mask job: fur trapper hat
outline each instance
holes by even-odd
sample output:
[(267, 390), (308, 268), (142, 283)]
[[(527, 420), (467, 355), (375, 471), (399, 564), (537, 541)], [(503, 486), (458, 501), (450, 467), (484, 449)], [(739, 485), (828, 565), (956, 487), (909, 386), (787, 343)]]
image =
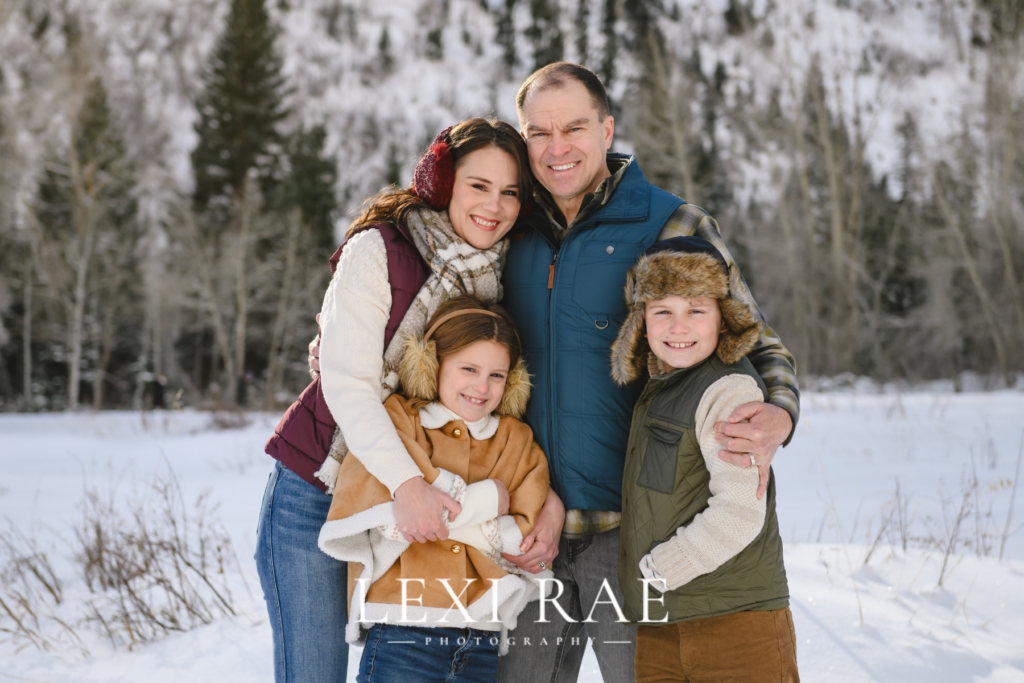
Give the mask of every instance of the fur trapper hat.
[(720, 333), (716, 353), (723, 363), (733, 364), (739, 361), (753, 348), (760, 336), (763, 322), (749, 301), (741, 299), (736, 294), (744, 291), (737, 266), (729, 268), (719, 251), (710, 243), (700, 237), (677, 237), (654, 244), (628, 272), (625, 287), (625, 297), (629, 312), (612, 346), (611, 365), (613, 379), (620, 385), (628, 384), (659, 365), (650, 348), (645, 333), (645, 306), (647, 302), (674, 296), (686, 298), (713, 298), (718, 300), (725, 332)]
[[(433, 331), (451, 317), (467, 314), (498, 315), (490, 311), (478, 309), (462, 309), (445, 316), (434, 324), (424, 335), (413, 337), (407, 340), (405, 351), (398, 370), (399, 378), (402, 386), (401, 393), (411, 399), (427, 402), (438, 401), (438, 380), (440, 363), (437, 355), (436, 342), (430, 338)], [(515, 365), (508, 374), (501, 402), (494, 412), (500, 416), (509, 416), (520, 420), (525, 413), (526, 406), (530, 396), (531, 379), (521, 354)]]

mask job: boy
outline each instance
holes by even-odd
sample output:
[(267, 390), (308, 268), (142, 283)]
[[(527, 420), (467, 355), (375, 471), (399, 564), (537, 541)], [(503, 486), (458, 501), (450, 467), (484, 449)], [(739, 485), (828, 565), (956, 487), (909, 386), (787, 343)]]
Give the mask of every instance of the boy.
[(763, 499), (757, 501), (758, 468), (740, 468), (719, 458), (712, 425), (727, 418), (737, 405), (767, 399), (766, 388), (746, 356), (756, 343), (763, 323), (748, 303), (733, 297), (740, 290), (737, 270), (729, 271), (722, 256), (709, 242), (697, 237), (679, 237), (654, 244), (628, 274), (625, 289), (629, 313), (612, 348), (612, 377), (624, 385), (649, 372), (650, 378), (634, 410), (625, 463), (619, 575), (626, 617), (639, 624), (635, 665), (636, 681), (798, 681), (793, 625), (775, 507), (774, 474)]

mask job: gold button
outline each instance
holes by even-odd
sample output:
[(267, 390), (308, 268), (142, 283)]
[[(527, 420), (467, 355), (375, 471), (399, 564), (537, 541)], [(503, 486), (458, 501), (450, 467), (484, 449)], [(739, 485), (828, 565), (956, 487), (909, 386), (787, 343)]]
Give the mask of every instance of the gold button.
[(463, 432), (459, 429), (457, 428), (453, 430), (453, 434), (456, 438), (461, 437), (462, 433)]
[(451, 547), (452, 552), (457, 554), (461, 552), (462, 548), (459, 544), (456, 544)]

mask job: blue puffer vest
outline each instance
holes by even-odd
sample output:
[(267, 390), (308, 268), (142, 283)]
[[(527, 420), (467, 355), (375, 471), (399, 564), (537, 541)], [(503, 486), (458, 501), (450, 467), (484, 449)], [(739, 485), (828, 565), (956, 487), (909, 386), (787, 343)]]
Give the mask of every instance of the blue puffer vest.
[(627, 312), (623, 292), (626, 272), (657, 239), (662, 227), (684, 201), (649, 184), (634, 158), (613, 154), (608, 157), (631, 162), (608, 203), (570, 230), (557, 247), (541, 211), (537, 210), (512, 237), (503, 275), (504, 293), (503, 304), (516, 321), (534, 388), (525, 419), (549, 459), (552, 486), (568, 509), (620, 511), (623, 469), (631, 415), (643, 383), (623, 389), (612, 383), (608, 353)]

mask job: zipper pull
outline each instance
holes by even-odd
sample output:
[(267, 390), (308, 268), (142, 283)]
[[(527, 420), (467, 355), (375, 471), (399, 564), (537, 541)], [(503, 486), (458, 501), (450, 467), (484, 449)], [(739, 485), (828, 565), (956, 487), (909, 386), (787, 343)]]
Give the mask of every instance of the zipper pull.
[(554, 276), (555, 272), (555, 263), (557, 260), (557, 253), (555, 253), (552, 261), (549, 267), (548, 289), (551, 290), (553, 289)]

